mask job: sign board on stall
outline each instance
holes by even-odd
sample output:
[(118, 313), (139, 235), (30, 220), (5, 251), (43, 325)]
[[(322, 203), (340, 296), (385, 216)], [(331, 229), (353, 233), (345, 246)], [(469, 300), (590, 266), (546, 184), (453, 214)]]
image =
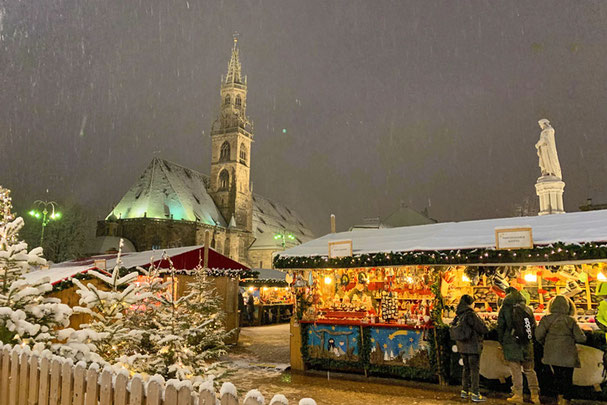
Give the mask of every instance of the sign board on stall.
[(342, 257), (352, 256), (352, 240), (343, 240), (341, 241), (333, 241), (328, 243), (329, 251), (329, 258), (333, 258)]
[(496, 249), (529, 249), (533, 248), (532, 227), (521, 227), (517, 228), (495, 228)]
[(106, 270), (107, 264), (107, 263), (106, 259), (95, 259), (94, 262), (94, 267), (101, 270)]

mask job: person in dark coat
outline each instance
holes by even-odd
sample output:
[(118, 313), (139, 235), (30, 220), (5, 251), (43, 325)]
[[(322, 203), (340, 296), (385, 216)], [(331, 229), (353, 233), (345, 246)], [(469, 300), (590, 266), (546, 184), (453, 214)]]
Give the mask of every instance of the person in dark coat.
[(502, 347), (504, 358), (510, 367), (512, 378), (512, 397), (507, 399), (508, 402), (517, 403), (523, 403), (523, 373), (525, 374), (531, 394), (531, 400), (533, 404), (541, 404), (539, 397), (539, 385), (537, 375), (534, 368), (534, 361), (533, 342), (530, 342), (522, 344), (518, 342), (513, 333), (514, 328), (513, 319), (513, 309), (515, 305), (522, 305), (529, 314), (533, 317), (533, 313), (531, 309), (526, 306), (526, 301), (523, 295), (513, 287), (506, 288), (507, 294), (498, 315), (498, 339)]
[(249, 294), (247, 302), (247, 312), (249, 325), (252, 325), (254, 321), (255, 307), (255, 303), (254, 299), (253, 294)]
[(242, 291), (239, 290), (238, 295), (238, 300), (239, 320), (239, 324), (241, 327), (244, 323), (245, 311), (246, 308)]
[(551, 366), (554, 376), (553, 382), (558, 394), (558, 405), (564, 405), (569, 404), (571, 394), (573, 371), (581, 366), (577, 350), (576, 343), (582, 343), (586, 342), (586, 337), (572, 316), (576, 313), (575, 305), (571, 299), (563, 296), (557, 296), (549, 302), (548, 310), (549, 314), (542, 318), (536, 331), (536, 338), (544, 347), (543, 363)]
[(461, 298), (456, 311), (456, 317), (453, 323), (463, 322), (463, 326), (469, 328), (469, 339), (461, 341), (455, 341), (463, 362), (462, 383), (461, 397), (465, 399), (469, 398), (474, 402), (482, 402), (487, 399), (479, 393), (479, 383), (480, 357), (482, 351), (483, 343), (483, 336), (488, 333), (488, 329), (484, 322), (475, 312), (473, 308), (473, 304), (474, 300), (472, 296), (465, 294)]

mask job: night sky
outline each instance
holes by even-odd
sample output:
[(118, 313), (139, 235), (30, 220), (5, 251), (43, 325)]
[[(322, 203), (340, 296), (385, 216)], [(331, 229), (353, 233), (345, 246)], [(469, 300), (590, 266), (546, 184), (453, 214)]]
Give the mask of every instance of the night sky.
[(534, 145), (539, 137), (538, 119), (547, 117), (554, 127), (565, 185), (565, 209), (572, 212), (590, 196), (597, 202), (607, 202), (607, 3), (603, 1), (319, 1), (77, 0), (32, 1), (0, 0), (0, 184), (12, 188), (14, 199), (47, 199), (76, 201), (91, 208), (100, 219), (108, 213), (156, 155), (208, 174), (210, 170), (210, 129), (219, 109), (219, 79), (226, 70), (234, 31), (240, 32), (241, 61), (249, 82), (248, 114), (256, 126), (252, 155), (252, 177), (255, 192), (284, 203), (299, 212), (319, 236), (329, 231), (329, 213), (335, 213), (341, 231), (367, 217), (389, 215), (402, 201), (418, 211), (430, 204), (430, 216), (442, 221), (509, 216), (526, 200), (537, 206), (534, 184), (540, 174)]

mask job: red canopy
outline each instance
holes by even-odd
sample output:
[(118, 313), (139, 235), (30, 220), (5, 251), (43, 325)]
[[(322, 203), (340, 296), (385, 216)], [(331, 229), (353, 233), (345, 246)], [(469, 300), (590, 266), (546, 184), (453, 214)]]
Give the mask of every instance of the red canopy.
[[(175, 269), (180, 270), (192, 270), (199, 266), (203, 266), (204, 254), (204, 247), (196, 247), (191, 250), (181, 253), (173, 255), (168, 254)], [(212, 249), (209, 249), (208, 256), (208, 268), (212, 269), (231, 270), (248, 270), (250, 268), (221, 254)], [(169, 268), (168, 260), (164, 259), (153, 261), (154, 266), (162, 268)], [(151, 264), (147, 264), (147, 266), (142, 266), (147, 268)]]

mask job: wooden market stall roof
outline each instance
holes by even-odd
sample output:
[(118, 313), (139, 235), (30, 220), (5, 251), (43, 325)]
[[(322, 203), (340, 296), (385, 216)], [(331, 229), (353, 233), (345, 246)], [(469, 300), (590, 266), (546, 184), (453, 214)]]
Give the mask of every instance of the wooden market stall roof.
[[(201, 265), (204, 252), (204, 246), (189, 246), (169, 249), (122, 253), (121, 257), (124, 267), (128, 269), (138, 267), (148, 268), (152, 262), (157, 268), (169, 268), (168, 260), (162, 258), (165, 253), (170, 258), (176, 270), (192, 270)], [(117, 254), (107, 254), (55, 264), (47, 269), (32, 271), (24, 276), (28, 281), (33, 282), (44, 277), (49, 277), (51, 284), (55, 285), (60, 282), (71, 278), (78, 274), (86, 273), (90, 269), (98, 269), (95, 261), (105, 261), (105, 269), (109, 271), (115, 267)], [(212, 269), (249, 271), (248, 267), (221, 254), (211, 248), (209, 252), (208, 267)]]
[[(443, 223), (404, 227), (353, 231), (330, 234), (284, 251), (275, 260), (275, 267), (281, 268), (346, 267), (353, 267), (365, 265), (398, 264), (440, 264), (514, 262), (579, 260), (587, 258), (607, 258), (607, 210), (594, 211), (527, 217), (518, 217)], [(535, 249), (523, 251), (495, 251), (495, 231), (499, 228), (531, 227)], [(351, 240), (354, 258), (327, 259), (329, 242)]]
[(254, 277), (249, 277), (245, 279), (241, 279), (240, 284), (242, 286), (287, 286), (288, 284), (286, 281), (286, 274), (285, 272), (273, 269), (252, 269), (252, 273), (257, 275)]

